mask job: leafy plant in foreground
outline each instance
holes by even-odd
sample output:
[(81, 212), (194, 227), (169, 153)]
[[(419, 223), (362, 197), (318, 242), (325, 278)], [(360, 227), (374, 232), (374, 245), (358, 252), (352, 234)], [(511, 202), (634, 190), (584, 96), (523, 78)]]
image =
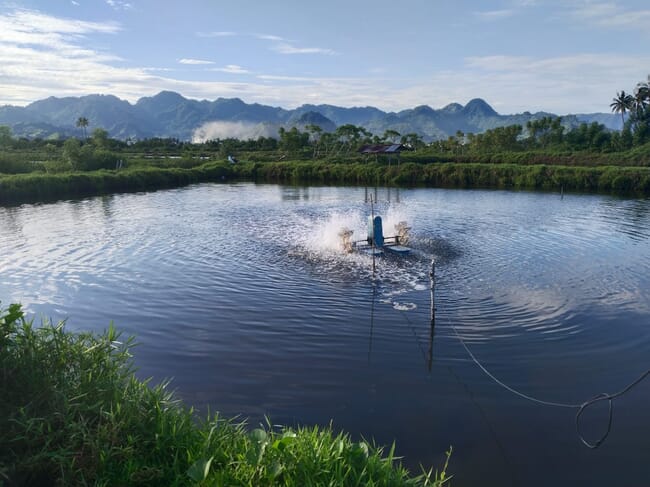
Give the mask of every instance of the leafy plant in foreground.
[(296, 429), (266, 425), (249, 432), (244, 423), (224, 419), (217, 415), (199, 419), (192, 409), (181, 404), (167, 388), (167, 384), (152, 386), (134, 377), (131, 357), (132, 339), (120, 342), (120, 335), (112, 325), (101, 335), (66, 332), (64, 323), (52, 324), (46, 321), (39, 328), (26, 319), (20, 305), (12, 304), (5, 310), (0, 309), (0, 484), (15, 485), (156, 485), (173, 486), (196, 485), (214, 486), (229, 485), (257, 486), (354, 485), (442, 485), (447, 482), (447, 462), (440, 473), (426, 472), (413, 478), (394, 455), (394, 445), (388, 452), (365, 441), (354, 442), (344, 433), (334, 434), (331, 428), (303, 427)]

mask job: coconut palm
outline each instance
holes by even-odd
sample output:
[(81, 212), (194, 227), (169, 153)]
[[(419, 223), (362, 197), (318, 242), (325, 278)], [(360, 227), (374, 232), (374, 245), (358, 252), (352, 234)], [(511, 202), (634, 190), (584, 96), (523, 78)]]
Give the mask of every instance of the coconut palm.
[(650, 102), (650, 76), (648, 82), (644, 82), (638, 83), (635, 89), (634, 96), (634, 107), (637, 114), (638, 115), (642, 114)]
[(87, 118), (82, 116), (77, 119), (76, 126), (82, 128), (84, 139), (87, 139), (86, 127), (87, 127), (89, 123)]
[(625, 91), (621, 91), (620, 94), (618, 91), (616, 97), (610, 105), (614, 113), (621, 113), (622, 122), (624, 125), (624, 114), (628, 111), (634, 107), (635, 99), (632, 95), (625, 93)]

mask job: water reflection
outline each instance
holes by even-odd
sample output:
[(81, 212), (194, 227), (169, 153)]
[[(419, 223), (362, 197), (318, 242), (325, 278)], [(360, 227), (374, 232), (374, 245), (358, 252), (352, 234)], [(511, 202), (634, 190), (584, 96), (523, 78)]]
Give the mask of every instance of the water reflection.
[(364, 191), (364, 203), (369, 204), (372, 202), (375, 203), (383, 201), (389, 203), (400, 203), (400, 188), (382, 187), (383, 188), (375, 187), (370, 188), (365, 186)]
[(280, 187), (282, 201), (309, 201), (310, 197), (310, 187)]

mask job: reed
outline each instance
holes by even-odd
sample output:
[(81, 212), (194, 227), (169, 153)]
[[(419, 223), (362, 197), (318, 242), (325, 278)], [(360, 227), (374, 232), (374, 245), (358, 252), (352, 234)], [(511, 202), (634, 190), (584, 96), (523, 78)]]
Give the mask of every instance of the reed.
[(393, 447), (387, 450), (363, 440), (355, 441), (347, 434), (334, 432), (331, 427), (301, 427), (296, 429), (271, 426), (270, 421), (252, 430), (243, 423), (213, 415), (203, 418), (177, 400), (165, 383), (155, 386), (134, 377), (131, 353), (133, 339), (123, 340), (112, 325), (101, 335), (67, 332), (63, 323), (35, 325), (25, 317), (19, 304), (0, 312), (0, 484), (15, 485), (235, 485), (252, 486), (357, 485), (394, 486), (419, 485), (442, 486), (449, 478), (446, 473), (449, 456), (439, 472), (425, 471), (414, 477), (401, 465)]
[[(433, 163), (423, 164), (411, 162), (388, 166), (380, 163), (319, 163), (296, 161), (260, 165), (256, 173), (256, 181), (286, 183), (349, 184), (462, 188), (532, 189), (537, 190), (567, 190), (572, 191), (650, 194), (650, 168), (644, 167), (601, 166), (594, 167), (578, 166), (563, 166), (539, 164), (534, 165), (471, 163)], [(241, 169), (237, 167), (234, 174)]]
[(193, 167), (133, 167), (119, 171), (107, 170), (76, 172), (0, 175), (0, 204), (14, 204), (24, 202), (36, 202), (120, 192), (144, 191), (175, 187), (202, 182), (217, 182), (243, 180), (263, 183), (352, 185), (465, 188), (528, 189), (535, 190), (598, 192), (621, 194), (650, 195), (650, 167), (634, 166), (571, 166), (536, 164), (527, 165), (500, 163), (426, 163), (406, 162), (399, 165), (373, 162), (335, 162), (289, 161), (269, 163), (248, 162), (232, 165), (221, 162), (209, 162)]

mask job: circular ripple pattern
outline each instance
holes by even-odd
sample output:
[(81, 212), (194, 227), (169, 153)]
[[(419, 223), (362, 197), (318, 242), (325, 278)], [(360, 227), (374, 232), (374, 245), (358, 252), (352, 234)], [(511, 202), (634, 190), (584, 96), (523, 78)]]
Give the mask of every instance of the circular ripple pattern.
[[(142, 376), (172, 377), (180, 393), (193, 404), (255, 419), (271, 413), (276, 422), (329, 423), (389, 444), (395, 437), (413, 466), (432, 463), (450, 444), (469, 472), (458, 476), (469, 485), (513, 471), (511, 460), (524, 472), (560, 471), (575, 484), (585, 481), (582, 471), (573, 470), (572, 420), (528, 408), (489, 382), (471, 363), (454, 335), (453, 325), (480, 360), (502, 380), (528, 394), (552, 401), (580, 402), (602, 391), (614, 392), (647, 369), (650, 346), (650, 201), (592, 196), (476, 191), (280, 187), (273, 185), (197, 185), (182, 189), (0, 209), (0, 301), (23, 303), (30, 312), (56, 320), (68, 318), (71, 329), (102, 331), (112, 319), (124, 333), (137, 335), (136, 361)], [(411, 225), (412, 256), (378, 259), (374, 273), (369, 256), (342, 253), (338, 234), (343, 227), (353, 230), (354, 240), (364, 240), (369, 212), (383, 216), (386, 235), (402, 220)], [(619, 441), (614, 449), (580, 461), (595, 473), (590, 485), (609, 485), (622, 470), (638, 476), (646, 462)], [(650, 430), (643, 408), (633, 403), (625, 418), (614, 418), (624, 432), (626, 418), (639, 417), (645, 424), (628, 425), (628, 444), (643, 442)], [(429, 273), (431, 259), (436, 259), (436, 327), (431, 333)], [(528, 476), (524, 485), (548, 485), (553, 477)], [(648, 391), (634, 390), (640, 405), (650, 400)], [(535, 458), (552, 462), (552, 468), (535, 465)], [(480, 460), (472, 456), (474, 445), (480, 445)], [(548, 450), (559, 452), (548, 461)]]

